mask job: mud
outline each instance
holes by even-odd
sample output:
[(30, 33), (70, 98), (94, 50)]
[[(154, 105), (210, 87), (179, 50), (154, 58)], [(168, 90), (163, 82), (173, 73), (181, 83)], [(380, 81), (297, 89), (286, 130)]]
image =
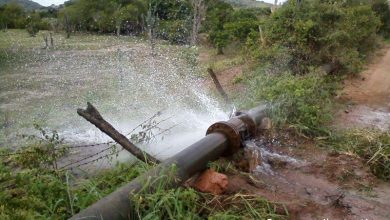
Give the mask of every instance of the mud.
[[(282, 215), (285, 207), (288, 211), (290, 219), (387, 219), (390, 214), (390, 205), (389, 201), (390, 184), (382, 182), (372, 175), (360, 158), (350, 155), (331, 152), (320, 148), (309, 141), (294, 141), (294, 137), (286, 134), (282, 136), (272, 135), (262, 137), (255, 142), (257, 146), (281, 157), (273, 157), (273, 161), (270, 165), (272, 170), (272, 174), (260, 171), (249, 173), (230, 173), (229, 178), (229, 184), (227, 192), (231, 194), (240, 193), (254, 194), (264, 197), (270, 201), (281, 205), (278, 209)], [(289, 162), (285, 160), (278, 164), (278, 158), (294, 157), (299, 163)]]

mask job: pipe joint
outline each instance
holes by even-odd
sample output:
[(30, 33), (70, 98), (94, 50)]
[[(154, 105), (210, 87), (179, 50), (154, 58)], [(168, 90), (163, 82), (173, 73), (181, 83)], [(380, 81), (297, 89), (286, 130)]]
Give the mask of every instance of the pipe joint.
[(239, 150), (242, 146), (243, 141), (251, 137), (255, 136), (257, 128), (256, 124), (250, 116), (245, 113), (239, 112), (236, 116), (227, 121), (223, 121), (215, 123), (208, 128), (206, 135), (213, 133), (220, 133), (224, 135), (228, 141), (229, 148), (227, 150), (224, 154), (226, 156), (233, 154)]

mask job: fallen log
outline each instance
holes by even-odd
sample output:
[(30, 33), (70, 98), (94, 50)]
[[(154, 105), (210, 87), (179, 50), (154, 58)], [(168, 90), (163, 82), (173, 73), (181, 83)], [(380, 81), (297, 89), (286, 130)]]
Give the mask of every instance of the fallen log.
[(77, 113), (88, 121), (96, 126), (100, 130), (109, 136), (115, 141), (137, 158), (142, 161), (146, 163), (150, 163), (157, 164), (161, 162), (149, 154), (143, 151), (130, 141), (127, 137), (123, 135), (114, 128), (111, 124), (106, 121), (92, 104), (88, 102), (86, 110), (81, 109), (77, 109)]

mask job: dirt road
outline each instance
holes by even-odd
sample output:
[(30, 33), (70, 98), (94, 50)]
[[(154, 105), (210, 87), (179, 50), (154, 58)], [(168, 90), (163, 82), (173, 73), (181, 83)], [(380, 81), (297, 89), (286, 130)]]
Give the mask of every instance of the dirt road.
[(340, 110), (337, 114), (335, 125), (340, 128), (371, 127), (377, 128), (383, 130), (388, 130), (390, 127), (390, 46), (386, 46), (382, 51), (383, 55), (381, 55), (360, 75), (351, 79), (347, 79), (344, 83), (344, 88), (339, 96), (340, 103), (346, 104), (346, 107)]

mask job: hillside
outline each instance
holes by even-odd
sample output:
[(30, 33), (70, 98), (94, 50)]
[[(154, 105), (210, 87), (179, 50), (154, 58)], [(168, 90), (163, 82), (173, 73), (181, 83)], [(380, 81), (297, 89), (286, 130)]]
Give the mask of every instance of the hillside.
[(229, 3), (235, 7), (251, 8), (260, 7), (270, 7), (273, 5), (262, 1), (248, 0), (223, 0), (228, 3)]
[(0, 6), (6, 4), (13, 2), (17, 3), (22, 6), (27, 10), (34, 10), (42, 8), (43, 6), (33, 1), (29, 0), (0, 0)]

